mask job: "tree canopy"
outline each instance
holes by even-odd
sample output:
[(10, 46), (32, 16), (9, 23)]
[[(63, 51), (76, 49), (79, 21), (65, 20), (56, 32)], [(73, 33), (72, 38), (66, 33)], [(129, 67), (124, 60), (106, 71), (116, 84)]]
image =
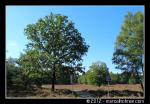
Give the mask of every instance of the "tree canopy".
[(98, 85), (99, 86), (103, 84), (106, 84), (106, 70), (107, 66), (106, 65), (104, 62), (96, 61), (98, 62), (92, 63), (92, 65), (88, 68), (90, 68), (86, 73), (79, 77), (78, 82), (81, 83), (94, 85)]
[(144, 17), (142, 13), (140, 12), (136, 12), (138, 13), (133, 14), (129, 12), (125, 17), (125, 19), (121, 29), (121, 31), (118, 37), (117, 38), (115, 45), (115, 52), (114, 52), (112, 60), (114, 61), (112, 62), (118, 66), (115, 67), (124, 71), (127, 71), (133, 74), (138, 78), (135, 79), (139, 79), (141, 74), (144, 75), (143, 65), (144, 63), (144, 28), (143, 30), (144, 24)]
[(35, 24), (29, 24), (25, 29), (25, 35), (26, 35), (28, 40), (30, 40), (29, 44), (26, 46), (30, 49), (38, 50), (39, 53), (44, 55), (45, 56), (43, 60), (39, 60), (42, 62), (40, 63), (44, 63), (45, 67), (51, 68), (53, 74), (52, 81), (52, 91), (54, 91), (55, 75), (56, 70), (57, 68), (55, 67), (59, 67), (63, 65), (68, 66), (74, 67), (78, 66), (79, 63), (77, 63), (82, 61), (82, 57), (88, 50), (89, 45), (86, 45), (84, 38), (81, 37), (81, 33), (76, 29), (73, 22), (68, 20), (68, 17), (60, 14), (55, 14), (51, 13), (50, 15), (38, 20)]

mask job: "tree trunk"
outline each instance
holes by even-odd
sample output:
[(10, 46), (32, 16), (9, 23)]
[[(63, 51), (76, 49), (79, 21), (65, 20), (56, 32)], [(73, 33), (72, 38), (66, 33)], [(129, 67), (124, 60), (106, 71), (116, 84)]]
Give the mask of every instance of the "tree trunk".
[(144, 87), (142, 81), (141, 81), (140, 85), (141, 83), (141, 87), (144, 93)]
[[(144, 92), (144, 86), (142, 82), (142, 79), (141, 82), (141, 86)], [(142, 63), (142, 68), (143, 76), (144, 78), (144, 74), (143, 65)]]
[(55, 73), (55, 64), (52, 71), (52, 87), (51, 91), (54, 91), (55, 89), (55, 78), (56, 80)]
[(144, 86), (141, 79), (137, 70), (136, 68), (136, 73), (137, 77), (140, 81), (140, 84), (143, 91), (144, 93)]

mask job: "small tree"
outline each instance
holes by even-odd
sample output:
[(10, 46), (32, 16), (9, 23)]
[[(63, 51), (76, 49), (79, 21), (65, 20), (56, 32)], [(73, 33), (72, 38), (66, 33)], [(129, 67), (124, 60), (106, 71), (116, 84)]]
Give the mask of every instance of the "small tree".
[(100, 86), (102, 84), (106, 84), (106, 70), (105, 70), (107, 67), (105, 63), (99, 61), (94, 63), (90, 66), (90, 70), (86, 73), (87, 75), (87, 80), (88, 84), (91, 84)]
[(16, 67), (16, 59), (15, 59), (11, 57), (7, 58), (9, 59), (6, 59), (5, 63), (6, 65), (7, 79), (7, 86), (10, 87), (14, 84), (16, 84), (18, 81), (17, 76), (19, 72), (18, 67)]
[(39, 61), (40, 55), (38, 51), (34, 50), (26, 50), (26, 53), (25, 54), (21, 54), (21, 55), (17, 61), (17, 63), (21, 72), (22, 73), (20, 73), (22, 77), (21, 77), (24, 82), (24, 85), (27, 86), (31, 85), (32, 84), (37, 84), (35, 85), (40, 86), (42, 84), (41, 81), (43, 71)]

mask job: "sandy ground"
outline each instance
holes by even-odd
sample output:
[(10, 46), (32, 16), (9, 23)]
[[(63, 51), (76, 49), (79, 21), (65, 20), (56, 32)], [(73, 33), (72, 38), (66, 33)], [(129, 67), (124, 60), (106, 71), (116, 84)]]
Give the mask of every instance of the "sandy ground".
[[(55, 88), (58, 89), (62, 89), (77, 90), (79, 91), (84, 90), (116, 90), (121, 91), (125, 90), (136, 91), (142, 91), (140, 84), (131, 85), (127, 84), (120, 84), (105, 86), (99, 86), (101, 87), (90, 85), (79, 84), (76, 84), (72, 85), (55, 85)], [(41, 87), (50, 88), (51, 88), (51, 85), (44, 85)]]

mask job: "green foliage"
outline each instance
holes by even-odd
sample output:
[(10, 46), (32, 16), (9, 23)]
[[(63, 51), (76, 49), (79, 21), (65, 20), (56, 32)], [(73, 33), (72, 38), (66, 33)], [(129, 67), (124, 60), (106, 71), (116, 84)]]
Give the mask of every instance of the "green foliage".
[(143, 24), (143, 14), (141, 12), (137, 12), (134, 16), (133, 14), (129, 12), (125, 19), (124, 23), (121, 30), (120, 34), (117, 38), (115, 46), (116, 50), (113, 55), (113, 62), (118, 65), (115, 67), (123, 70), (131, 70), (136, 69), (134, 70), (139, 70), (143, 68), (143, 63), (144, 45), (144, 41)]
[(11, 58), (9, 58), (5, 61), (6, 65), (7, 77), (7, 85), (10, 86), (15, 83), (15, 78), (18, 74), (19, 73), (16, 66), (15, 67), (16, 60), (10, 57)]
[(136, 80), (134, 76), (132, 75), (131, 75), (128, 81), (128, 84), (136, 84)]
[[(56, 75), (55, 75), (60, 66), (64, 65), (74, 67), (78, 66), (79, 62), (82, 60), (82, 56), (88, 51), (88, 47), (90, 47), (85, 43), (84, 38), (81, 37), (81, 35), (75, 27), (73, 22), (68, 20), (68, 18), (69, 17), (58, 14), (53, 14), (51, 13), (50, 15), (38, 20), (35, 24), (29, 24), (25, 29), (25, 34), (30, 42), (27, 46), (31, 49), (38, 50), (39, 54), (44, 55), (44, 58), (41, 58), (40, 61), (46, 68), (50, 68), (52, 71), (52, 91), (54, 91), (54, 86), (56, 78)], [(77, 68), (72, 68), (75, 69)]]
[(112, 57), (113, 63), (117, 65), (116, 68), (132, 73), (137, 73), (135, 75), (136, 78), (141, 80), (140, 77), (141, 72), (144, 73), (143, 67), (144, 61), (144, 28), (143, 30), (144, 24), (144, 17), (142, 13), (140, 12), (136, 12), (138, 13), (133, 14), (129, 12), (125, 17), (125, 19), (121, 29), (121, 31), (118, 37), (117, 38), (115, 45), (115, 49), (116, 49), (113, 55), (113, 59)]
[(83, 74), (79, 76), (78, 79), (78, 83), (83, 84), (87, 84), (87, 79), (86, 74)]
[(109, 82), (112, 84), (116, 84), (120, 83), (121, 77), (122, 76), (117, 73), (118, 74), (116, 74), (112, 72), (110, 72), (111, 81)]
[(68, 71), (60, 70), (58, 72), (57, 70), (56, 77), (56, 83), (61, 84), (70, 84), (70, 73)]
[(40, 56), (38, 52), (39, 51), (33, 50), (26, 50), (26, 53), (21, 55), (17, 61), (18, 66), (19, 66), (22, 77), (23, 82), (24, 80), (24, 85), (27, 86), (33, 84), (38, 85), (36, 86), (40, 86), (42, 83), (41, 84), (42, 72), (42, 68), (39, 61)]
[(85, 43), (83, 38), (82, 38), (80, 33), (78, 31), (74, 26), (74, 23), (73, 23), (67, 19), (69, 17), (58, 14), (51, 14), (42, 19), (39, 19), (36, 24), (32, 24), (28, 25), (27, 26), (25, 30), (25, 34), (30, 41), (31, 42), (27, 45), (29, 46), (39, 50), (41, 50), (41, 54), (43, 51), (47, 56), (48, 59), (47, 60), (51, 61), (51, 63), (59, 64), (62, 63), (69, 64), (74, 62), (75, 61), (79, 61), (81, 60), (81, 56), (83, 56), (85, 52), (87, 52), (88, 47)]
[[(13, 70), (13, 68), (16, 68), (15, 65), (10, 65), (12, 64), (7, 65), (8, 73), (8, 84), (21, 84), (24, 86), (29, 86), (33, 84), (39, 86), (42, 84), (47, 83), (51, 83), (53, 88), (51, 89), (54, 89), (54, 83), (63, 84), (69, 84), (70, 82), (70, 74), (74, 74), (74, 84), (75, 82), (76, 84), (78, 75), (77, 72), (82, 72), (82, 67), (81, 60), (82, 62), (82, 57), (87, 51), (89, 46), (85, 44), (84, 38), (82, 38), (80, 33), (78, 31), (74, 26), (74, 25), (75, 24), (68, 20), (68, 18), (69, 17), (58, 14), (53, 14), (51, 13), (50, 15), (38, 20), (37, 23), (33, 24), (29, 24), (25, 29), (25, 34), (30, 42), (27, 44), (27, 48), (24, 54), (21, 54), (19, 58), (17, 59), (16, 63), (18, 66), (18, 70)], [(14, 75), (17, 73), (17, 76)]]
[(89, 70), (84, 74), (79, 77), (78, 82), (82, 84), (86, 84), (95, 85), (99, 86), (103, 84), (106, 84), (106, 70), (105, 70), (107, 67), (105, 63), (101, 62), (97, 61), (99, 62), (96, 62), (91, 65)]
[(127, 71), (123, 72), (119, 75), (121, 76), (120, 83), (125, 84), (127, 84), (131, 75), (131, 73), (129, 72), (125, 72)]
[(51, 84), (52, 82), (50, 79), (52, 75), (52, 74), (51, 70), (46, 70), (42, 72), (42, 76), (41, 81), (42, 79), (42, 84)]
[[(129, 72), (123, 72), (119, 74), (117, 72), (117, 74), (110, 72), (111, 82), (111, 84), (139, 84), (140, 83), (140, 79), (137, 79), (134, 74), (132, 74)], [(142, 75), (141, 78), (143, 77)]]
[(93, 72), (89, 72), (91, 71), (87, 72), (87, 76), (86, 74), (87, 80), (87, 84), (93, 85), (97, 85), (96, 80), (97, 82), (97, 77), (95, 71)]

